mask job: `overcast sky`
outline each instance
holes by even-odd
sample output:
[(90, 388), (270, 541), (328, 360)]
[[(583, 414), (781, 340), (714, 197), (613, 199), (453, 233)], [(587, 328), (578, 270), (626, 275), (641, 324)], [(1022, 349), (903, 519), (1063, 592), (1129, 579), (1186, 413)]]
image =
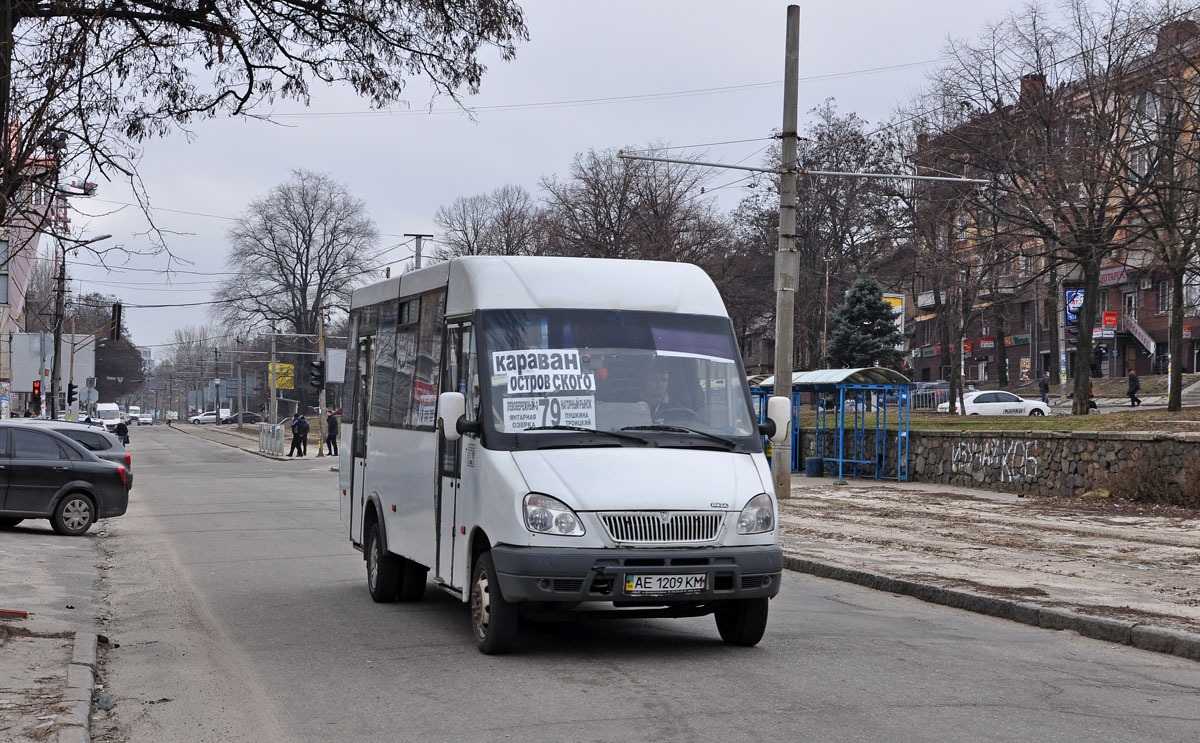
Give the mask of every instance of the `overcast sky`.
[[(221, 119), (196, 124), (191, 140), (182, 135), (146, 143), (140, 171), (160, 226), (169, 230), (170, 251), (190, 264), (166, 278), (166, 256), (132, 256), (120, 267), (107, 272), (82, 253), (70, 267), (73, 291), (113, 293), (125, 301), (125, 320), (135, 343), (153, 346), (169, 342), (175, 328), (207, 321), (208, 306), (139, 308), (134, 305), (203, 303), (226, 267), (226, 232), (232, 219), (298, 167), (328, 173), (365, 201), (387, 247), (405, 242), (404, 233), (437, 233), (431, 217), (439, 206), (513, 182), (536, 194), (542, 176), (565, 174), (575, 153), (661, 142), (676, 146), (754, 140), (678, 151), (716, 161), (758, 163), (772, 130), (780, 127), (786, 0), (608, 0), (604, 2), (523, 1), (530, 38), (510, 64), (492, 58), (479, 95), (466, 100), (477, 111), (475, 123), (444, 99), (429, 106), (428, 88), (416, 81), (410, 86), (412, 110), (378, 114), (341, 89), (316, 89), (310, 106), (279, 105), (277, 123)], [(833, 96), (842, 111), (854, 111), (871, 123), (882, 122), (917, 89), (942, 53), (946, 37), (973, 37), (985, 23), (1025, 4), (1013, 1), (911, 0), (805, 0), (801, 3), (800, 104), (802, 113)], [(73, 223), (84, 235), (113, 234), (107, 243), (148, 250), (145, 221), (123, 185), (102, 183), (95, 200), (77, 200)], [(713, 192), (723, 210), (731, 208), (744, 193), (736, 183)], [(390, 252), (396, 272), (411, 255), (411, 242)], [(737, 181), (742, 174), (712, 171), (710, 188)]]

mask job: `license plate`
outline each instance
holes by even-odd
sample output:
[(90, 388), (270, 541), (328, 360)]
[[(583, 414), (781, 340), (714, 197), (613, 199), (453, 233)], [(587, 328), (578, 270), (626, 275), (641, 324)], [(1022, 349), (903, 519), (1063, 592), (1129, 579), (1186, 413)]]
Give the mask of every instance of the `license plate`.
[(706, 582), (707, 574), (678, 574), (672, 575), (658, 574), (648, 575), (626, 574), (625, 579), (625, 593), (632, 595), (651, 595), (702, 592), (706, 590)]

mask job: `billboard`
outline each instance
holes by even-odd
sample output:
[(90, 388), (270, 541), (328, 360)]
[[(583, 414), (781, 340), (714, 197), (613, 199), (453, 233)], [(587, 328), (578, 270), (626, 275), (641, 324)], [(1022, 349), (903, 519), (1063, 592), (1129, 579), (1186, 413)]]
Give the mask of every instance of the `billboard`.
[(1076, 325), (1078, 320), (1077, 316), (1082, 308), (1084, 297), (1084, 289), (1065, 289), (1066, 324), (1071, 326)]

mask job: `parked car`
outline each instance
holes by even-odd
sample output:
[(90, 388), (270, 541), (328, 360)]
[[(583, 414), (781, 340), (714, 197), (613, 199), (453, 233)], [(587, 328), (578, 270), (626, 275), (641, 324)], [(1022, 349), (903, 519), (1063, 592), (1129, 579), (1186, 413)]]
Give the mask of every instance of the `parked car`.
[(141, 413), (137, 419), (137, 423), (139, 426), (144, 425), (153, 425), (154, 421), (153, 416), (148, 413)]
[(26, 425), (33, 425), (55, 431), (70, 438), (102, 459), (125, 466), (127, 473), (127, 486), (131, 489), (133, 480), (131, 455), (116, 435), (106, 431), (102, 425), (98, 427), (80, 422), (64, 422), (39, 419), (13, 419), (13, 422)]
[(234, 424), (238, 422), (238, 417), (241, 416), (243, 423), (257, 423), (263, 420), (260, 415), (251, 411), (244, 411), (239, 414), (235, 414), (222, 418), (222, 424)]
[(200, 414), (194, 415), (189, 418), (189, 423), (194, 424), (211, 424), (217, 422), (217, 413), (214, 411), (206, 411)]
[[(914, 385), (910, 399), (910, 409), (937, 409), (941, 403), (947, 402), (949, 394), (949, 380), (933, 382), (921, 382)], [(977, 386), (967, 381), (964, 388), (965, 393), (977, 391)]]
[[(1005, 391), (985, 391), (970, 392), (964, 395), (962, 408), (959, 412), (965, 415), (1019, 415), (1042, 416), (1050, 414), (1050, 407), (1042, 402), (1026, 399)], [(948, 412), (949, 405), (947, 401), (938, 405), (937, 412)]]
[(0, 464), (7, 473), (7, 486), (0, 501), (0, 528), (11, 528), (28, 518), (49, 518), (52, 528), (59, 534), (77, 536), (86, 533), (96, 520), (119, 516), (127, 512), (129, 471), (124, 465), (103, 460), (76, 441), (47, 426), (8, 422), (0, 424)]

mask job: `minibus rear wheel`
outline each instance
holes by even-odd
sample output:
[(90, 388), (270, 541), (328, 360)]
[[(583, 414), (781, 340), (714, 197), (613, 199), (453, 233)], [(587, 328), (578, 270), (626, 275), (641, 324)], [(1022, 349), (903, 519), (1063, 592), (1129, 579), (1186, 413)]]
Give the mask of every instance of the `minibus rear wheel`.
[(479, 651), (491, 655), (508, 653), (516, 643), (519, 624), (519, 615), (515, 606), (504, 599), (501, 593), (496, 570), (490, 552), (483, 552), (476, 560), (470, 592), (470, 602), (472, 627)]
[(743, 646), (753, 646), (759, 643), (765, 632), (769, 608), (769, 598), (760, 598), (733, 600), (724, 603), (715, 611), (715, 618), (718, 630), (723, 641), (728, 644)]
[(371, 597), (377, 603), (385, 603), (395, 601), (401, 587), (402, 570), (401, 558), (385, 553), (380, 535), (381, 524), (377, 523), (368, 532), (365, 546), (368, 586)]

